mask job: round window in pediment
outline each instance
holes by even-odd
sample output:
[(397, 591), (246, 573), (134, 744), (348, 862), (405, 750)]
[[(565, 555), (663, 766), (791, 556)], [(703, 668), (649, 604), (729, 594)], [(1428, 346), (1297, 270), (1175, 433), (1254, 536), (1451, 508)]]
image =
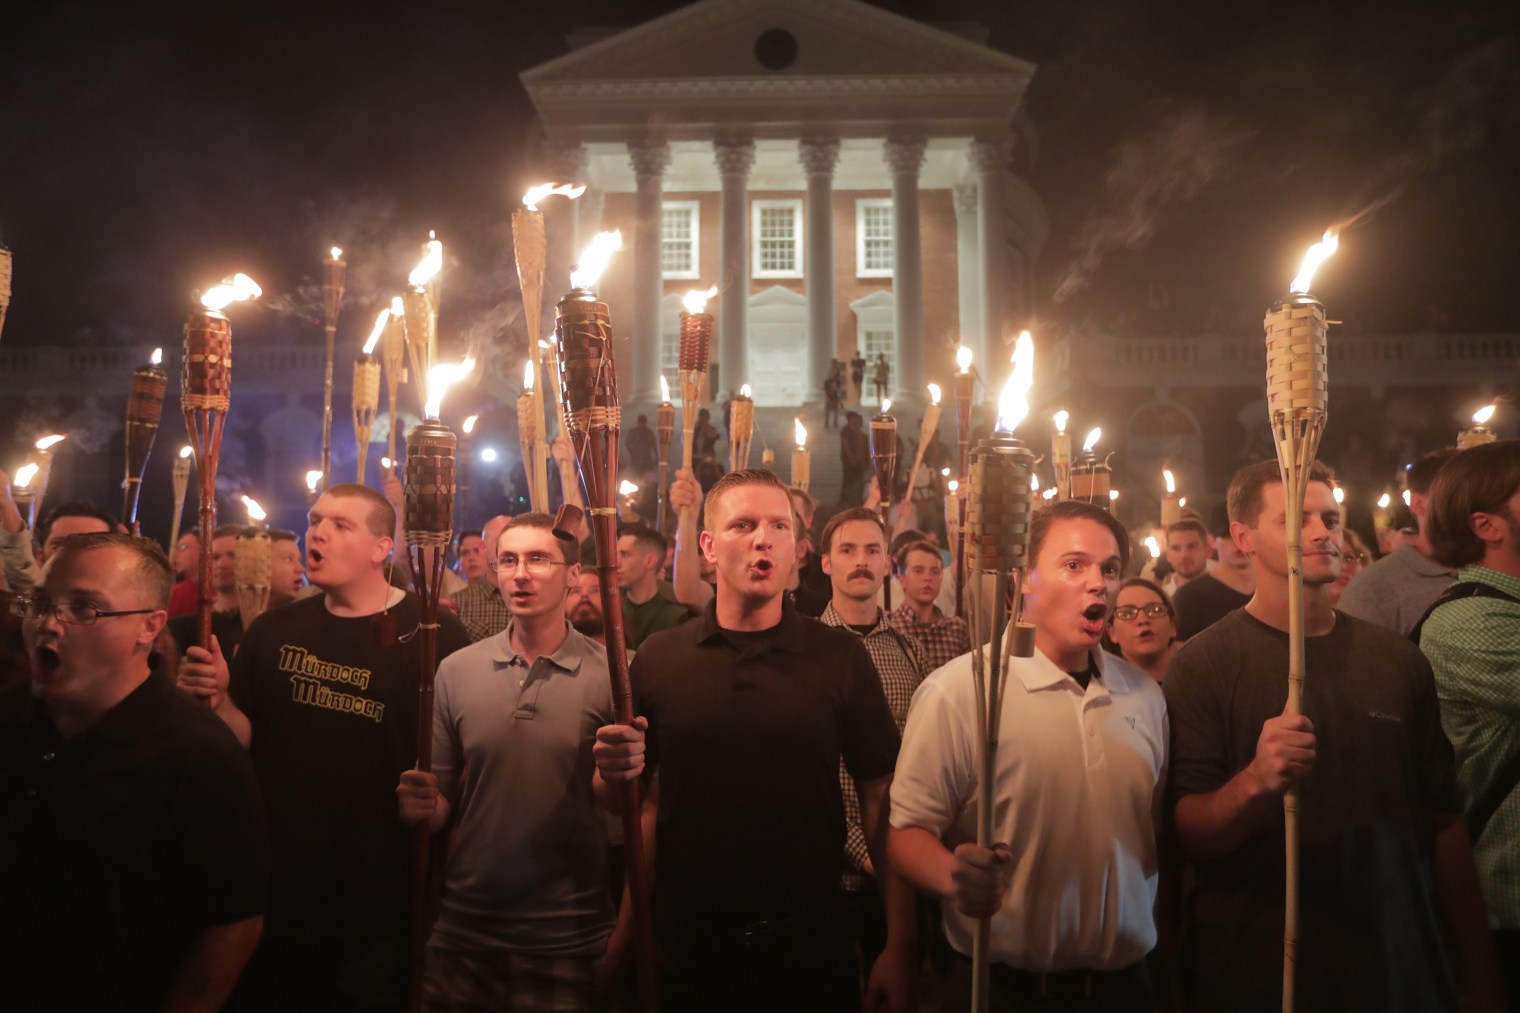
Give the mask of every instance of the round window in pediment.
[(764, 32), (757, 38), (754, 50), (756, 58), (761, 65), (771, 70), (782, 70), (792, 65), (796, 60), (799, 49), (796, 37), (791, 33), (783, 29), (773, 29)]

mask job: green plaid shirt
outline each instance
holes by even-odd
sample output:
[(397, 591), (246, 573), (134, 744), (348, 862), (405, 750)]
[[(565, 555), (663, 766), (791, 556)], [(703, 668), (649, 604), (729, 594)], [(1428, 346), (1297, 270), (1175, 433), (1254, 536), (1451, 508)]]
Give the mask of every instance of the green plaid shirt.
[[(1465, 806), (1471, 808), (1486, 792), (1497, 773), (1520, 749), (1520, 605), (1493, 597), (1469, 597), (1442, 606), (1431, 615), (1421, 631), (1420, 647), (1432, 662), (1440, 701), (1442, 724), (1455, 749), (1458, 779)], [(1520, 790), (1515, 790), (1500, 804), (1473, 849), (1490, 922), (1494, 928), (1520, 929)], [(1482, 582), (1520, 599), (1520, 579), (1476, 564), (1460, 569), (1458, 582)]]

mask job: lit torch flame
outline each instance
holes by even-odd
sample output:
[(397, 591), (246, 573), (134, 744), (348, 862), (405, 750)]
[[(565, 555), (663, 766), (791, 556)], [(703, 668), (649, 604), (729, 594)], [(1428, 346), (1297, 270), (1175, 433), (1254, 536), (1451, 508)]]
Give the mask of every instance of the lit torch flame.
[(697, 315), (705, 312), (707, 302), (718, 293), (718, 288), (714, 286), (706, 290), (689, 290), (683, 298), (683, 307), (688, 314)]
[(886, 415), (890, 413), (892, 402), (890, 398), (884, 398), (881, 403), (880, 410), (880, 415)]
[(963, 374), (968, 373), (972, 364), (973, 354), (971, 349), (967, 346), (961, 345), (958, 349), (956, 355), (956, 360), (959, 372)]
[(571, 284), (572, 288), (590, 291), (597, 285), (613, 254), (622, 248), (622, 238), (620, 230), (609, 232), (601, 232), (594, 236), (590, 244), (582, 254), (578, 263), (571, 273)]
[(522, 201), (524, 206), (530, 210), (537, 210), (538, 203), (552, 195), (561, 195), (573, 200), (585, 192), (586, 186), (582, 185), (547, 183), (533, 187), (524, 194)]
[(1489, 422), (1496, 411), (1496, 404), (1491, 403), (1475, 412), (1472, 416), (1472, 422), (1477, 425), (1483, 425)]
[(150, 358), (150, 364), (156, 366), (162, 364), (163, 358), (162, 347), (159, 348), (155, 348)]
[(1343, 504), (1345, 499), (1345, 494), (1343, 488), (1339, 486), (1335, 486), (1332, 490), (1334, 501), (1338, 504)]
[(1311, 247), (1305, 256), (1298, 274), (1290, 286), (1290, 293), (1307, 293), (1312, 283), (1314, 275), (1323, 262), (1331, 256), (1338, 249), (1338, 233), (1333, 229), (1327, 229), (1321, 242)]
[(931, 399), (931, 403), (935, 406), (939, 406), (941, 399), (941, 390), (938, 384), (930, 383), (928, 387)]
[[(1109, 496), (1111, 502), (1116, 502), (1120, 497), (1119, 489), (1110, 489)], [(1182, 499), (1179, 504), (1181, 506), (1185, 506), (1186, 500)]]
[(469, 416), (463, 421), (462, 428), (462, 432), (467, 435), (471, 434), (478, 420), (478, 414)]
[(324, 473), (319, 470), (308, 470), (305, 475), (305, 481), (308, 492), (315, 492), (318, 484)]
[(1054, 486), (1046, 488), (1041, 494), (1042, 498), (1046, 500), (1053, 500), (1057, 494), (1058, 489)]
[(1155, 559), (1159, 558), (1161, 553), (1158, 541), (1154, 535), (1149, 535), (1144, 540), (1145, 546), (1151, 558)]
[(207, 290), (201, 297), (202, 306), (212, 310), (221, 310), (233, 302), (244, 301), (262, 296), (262, 288), (248, 276), (242, 273), (237, 273)]
[(39, 451), (47, 451), (55, 445), (67, 437), (58, 433), (38, 439), (33, 446)]
[(953, 495), (958, 491), (959, 483), (957, 479), (950, 479), (947, 486), (948, 491)]
[[(246, 495), (242, 495), (241, 499), (246, 508), (250, 527), (255, 521), (262, 521), (267, 518), (267, 514), (257, 501)], [(320, 477), (320, 472), (315, 473)]]
[(1034, 342), (1028, 331), (1023, 331), (1017, 340), (1012, 358), (1014, 369), (999, 398), (995, 430), (1012, 433), (1027, 415), (1029, 410), (1028, 393), (1032, 389), (1034, 380)]
[(179, 453), (179, 457), (183, 459), (191, 456), (193, 452), (193, 448), (189, 445), (184, 445)]
[(388, 457), (382, 456), (380, 461), (382, 468), (388, 471), (393, 468), (394, 462)]
[(378, 315), (373, 330), (363, 346), (363, 353), (367, 355), (371, 354), (383, 335), (384, 331), (390, 320), (391, 314), (390, 309), (382, 309)]
[(1090, 453), (1101, 438), (1102, 432), (1101, 427), (1096, 427), (1088, 433), (1083, 443), (1083, 453)]
[(1031, 490), (1037, 492), (1039, 491), (1040, 487), (1039, 479), (1037, 474), (1032, 472), (1031, 475)]
[(343, 252), (341, 248), (335, 246), (330, 249), (330, 259), (333, 261), (341, 260)]
[(533, 363), (531, 359), (525, 363), (523, 384), (526, 391), (530, 391), (534, 389), (536, 376), (536, 371)]
[(399, 296), (393, 296), (391, 303), (390, 310), (390, 315), (396, 319), (400, 319), (404, 318), (404, 300)]
[(1387, 510), (1391, 504), (1391, 497), (1388, 492), (1384, 492), (1377, 501), (1377, 505), (1379, 509)]
[(1057, 433), (1061, 435), (1065, 434), (1066, 427), (1070, 417), (1070, 413), (1064, 409), (1055, 413), (1053, 417), (1053, 421), (1057, 429)]
[(668, 381), (663, 374), (660, 377), (661, 398), (662, 402), (669, 403), (671, 395)]
[(1406, 507), (1411, 506), (1411, 491), (1407, 488), (1402, 491), (1402, 499)]
[(799, 418), (794, 417), (794, 437), (797, 448), (806, 448), (808, 434), (806, 429)]
[(752, 390), (750, 385), (746, 383), (741, 385), (739, 396), (746, 398), (752, 398)]
[(430, 238), (426, 245), (426, 252), (422, 259), (409, 275), (408, 280), (409, 284), (417, 288), (423, 287), (430, 283), (438, 274), (443, 266), (442, 255), (442, 242), (435, 239), (435, 234), (430, 231)]
[(40, 466), (36, 463), (29, 463), (19, 468), (15, 474), (14, 479), (14, 485), (19, 488), (27, 488), (40, 469)]
[(427, 387), (428, 395), (424, 410), (426, 418), (433, 420), (439, 419), (443, 399), (451, 385), (467, 377), (476, 364), (473, 358), (467, 357), (458, 364), (443, 363), (433, 366), (427, 373)]
[(629, 480), (624, 479), (619, 486), (619, 494), (626, 497), (636, 494), (639, 490), (639, 486)]
[(1163, 469), (1163, 475), (1167, 493), (1168, 495), (1175, 494), (1176, 490), (1176, 485), (1173, 473), (1170, 469)]

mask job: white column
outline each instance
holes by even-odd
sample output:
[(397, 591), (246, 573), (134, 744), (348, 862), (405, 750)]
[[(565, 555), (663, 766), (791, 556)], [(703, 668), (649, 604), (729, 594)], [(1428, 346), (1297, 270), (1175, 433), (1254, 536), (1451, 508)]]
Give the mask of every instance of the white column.
[(924, 376), (924, 342), (923, 279), (918, 184), (926, 143), (923, 137), (887, 138), (884, 147), (884, 155), (892, 174), (894, 259), (893, 276), (896, 364), (893, 399), (913, 399), (920, 403), (927, 398)]
[(807, 176), (807, 192), (805, 218), (806, 250), (806, 294), (808, 306), (808, 364), (807, 397), (810, 402), (821, 402), (830, 364), (837, 352), (837, 329), (835, 315), (833, 204), (832, 177), (839, 158), (840, 143), (837, 138), (808, 138), (799, 141), (799, 159)]
[[(579, 254), (576, 202), (557, 197), (548, 199), (541, 205), (545, 218), (546, 241), (545, 281), (541, 309), (541, 324), (545, 333), (531, 336), (530, 342), (550, 336), (554, 327), (555, 309), (559, 299), (569, 288), (569, 272)], [(546, 147), (545, 158), (547, 177), (556, 181), (577, 181), (583, 178), (586, 164), (586, 151), (579, 143), (558, 143)]]
[(967, 181), (956, 185), (953, 191), (957, 225), (957, 263), (959, 326), (960, 341), (975, 350), (981, 347), (981, 269), (978, 220), (978, 195), (976, 182)]
[(981, 287), (981, 347), (974, 349), (978, 365), (988, 384), (999, 384), (1012, 348), (1003, 345), (1003, 333), (1015, 324), (1011, 293), (1017, 281), (1009, 255), (1005, 201), (1005, 176), (1012, 152), (1012, 139), (1005, 135), (975, 138), (970, 147), (970, 159), (977, 173), (979, 194), (978, 237), (982, 268)]
[(661, 323), (660, 307), (663, 288), (660, 250), (663, 176), (670, 163), (670, 149), (667, 143), (657, 141), (627, 145), (636, 181), (636, 197), (633, 254), (633, 267), (632, 382), (626, 401), (642, 403), (658, 403)]
[(749, 210), (747, 196), (748, 175), (754, 161), (754, 141), (729, 139), (714, 141), (715, 161), (721, 175), (719, 302), (717, 320), (719, 359), (718, 389), (710, 394), (717, 402), (725, 390), (737, 391), (748, 371), (747, 310), (749, 299)]

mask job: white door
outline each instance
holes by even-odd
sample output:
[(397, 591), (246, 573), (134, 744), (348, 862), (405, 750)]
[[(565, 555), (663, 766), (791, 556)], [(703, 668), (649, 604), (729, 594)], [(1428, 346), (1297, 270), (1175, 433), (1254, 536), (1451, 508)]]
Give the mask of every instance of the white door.
[[(732, 384), (735, 391), (741, 383), (749, 383), (757, 406), (795, 406), (803, 403), (807, 380), (807, 315), (806, 298), (801, 294), (781, 286), (774, 286), (751, 297), (748, 322), (749, 340), (748, 377), (736, 379)], [(731, 384), (725, 379), (725, 388)]]

